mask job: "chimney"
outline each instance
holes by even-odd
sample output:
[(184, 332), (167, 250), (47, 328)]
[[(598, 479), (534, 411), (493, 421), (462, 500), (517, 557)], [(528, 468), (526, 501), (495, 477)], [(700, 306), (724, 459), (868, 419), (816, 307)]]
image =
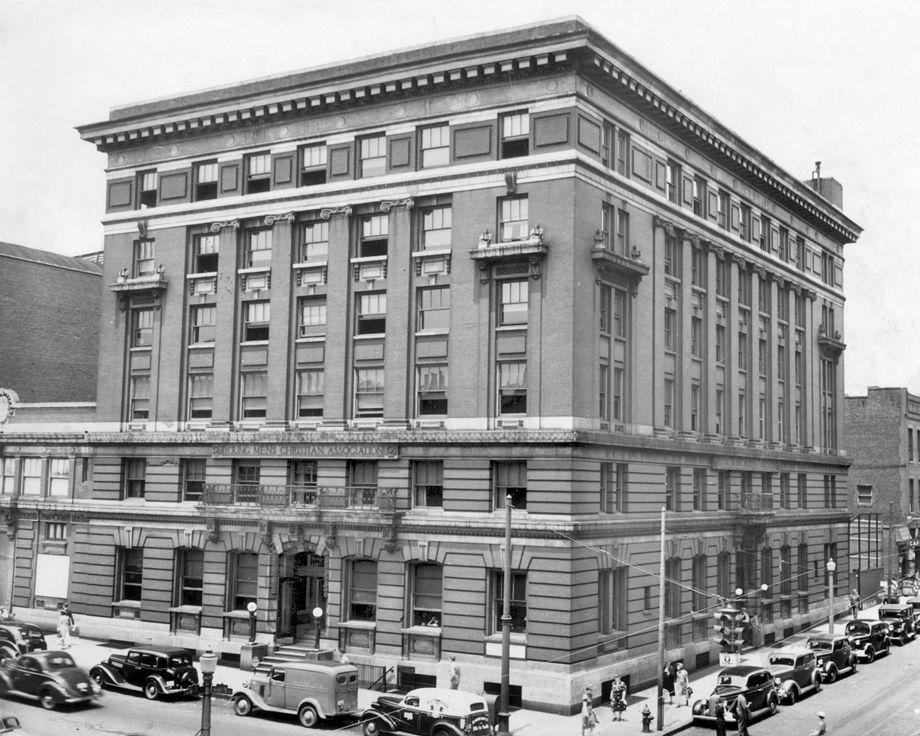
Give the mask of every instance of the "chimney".
[(821, 177), (821, 161), (815, 162), (815, 168), (810, 179), (804, 182), (826, 200), (839, 209), (843, 209), (842, 192), (842, 186), (836, 179), (828, 177)]

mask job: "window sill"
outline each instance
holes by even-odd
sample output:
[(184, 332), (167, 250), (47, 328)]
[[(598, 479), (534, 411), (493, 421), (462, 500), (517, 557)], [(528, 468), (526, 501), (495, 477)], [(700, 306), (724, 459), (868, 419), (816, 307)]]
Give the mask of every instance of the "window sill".
[(432, 328), (430, 329), (420, 330), (415, 332), (415, 337), (423, 336), (449, 335), (449, 328)]
[(318, 335), (314, 335), (295, 338), (295, 343), (300, 343), (325, 342), (326, 338), (325, 334), (320, 334)]
[(269, 344), (269, 340), (254, 340), (248, 341), (244, 340), (239, 344), (242, 346), (266, 346)]
[(358, 630), (364, 630), (368, 631), (372, 630), (376, 630), (376, 621), (349, 620), (347, 621), (342, 621), (338, 623), (339, 628)]
[(387, 333), (383, 332), (384, 333), (375, 333), (359, 334), (353, 335), (353, 340), (376, 339), (380, 339), (385, 337)]
[(410, 256), (414, 258), (425, 257), (436, 257), (440, 256), (451, 255), (451, 248), (436, 248), (417, 251), (411, 251)]
[(410, 627), (400, 629), (401, 633), (414, 636), (422, 636), (432, 638), (439, 638), (442, 633), (442, 628), (439, 626), (433, 626), (417, 625)]
[(350, 263), (353, 264), (381, 263), (386, 262), (388, 255), (382, 255), (380, 256), (372, 256), (354, 257), (350, 258)]
[(327, 260), (321, 261), (309, 261), (299, 262), (292, 265), (292, 269), (297, 270), (301, 270), (313, 268), (323, 268), (327, 267)]
[(118, 608), (133, 609), (140, 609), (142, 605), (142, 602), (138, 600), (120, 600), (118, 601), (112, 601), (111, 605)]
[(240, 275), (255, 274), (266, 273), (270, 273), (272, 267), (268, 266), (251, 266), (237, 269), (237, 274)]
[(215, 346), (215, 341), (209, 342), (190, 343), (187, 347), (191, 350), (213, 349)]

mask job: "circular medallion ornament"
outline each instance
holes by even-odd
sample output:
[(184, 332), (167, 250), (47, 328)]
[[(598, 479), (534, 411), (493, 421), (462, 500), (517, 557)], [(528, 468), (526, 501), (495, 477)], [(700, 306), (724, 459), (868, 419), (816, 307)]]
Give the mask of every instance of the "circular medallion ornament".
[(19, 398), (15, 391), (11, 389), (6, 389), (0, 388), (0, 424), (6, 423), (15, 413), (16, 406), (19, 402)]

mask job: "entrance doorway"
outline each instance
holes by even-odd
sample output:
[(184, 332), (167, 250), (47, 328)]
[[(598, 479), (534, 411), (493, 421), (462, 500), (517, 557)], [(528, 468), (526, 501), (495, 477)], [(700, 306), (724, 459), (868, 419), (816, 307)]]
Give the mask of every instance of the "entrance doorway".
[(280, 579), (279, 602), (279, 636), (291, 636), (295, 641), (312, 642), (316, 639), (315, 622), (312, 612), (314, 608), (319, 607), (326, 611), (326, 595), (324, 586), (325, 566), (325, 558), (308, 551), (284, 558), (284, 573)]

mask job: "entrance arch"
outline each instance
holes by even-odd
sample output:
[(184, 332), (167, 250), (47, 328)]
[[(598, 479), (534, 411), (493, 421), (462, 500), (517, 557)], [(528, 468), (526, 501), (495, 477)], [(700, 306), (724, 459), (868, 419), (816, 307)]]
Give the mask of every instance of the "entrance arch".
[(278, 636), (290, 637), (295, 641), (313, 642), (315, 638), (315, 621), (312, 614), (314, 608), (319, 607), (326, 611), (325, 571), (326, 558), (311, 551), (302, 551), (294, 554), (286, 554), (282, 556), (282, 572), (279, 582)]

